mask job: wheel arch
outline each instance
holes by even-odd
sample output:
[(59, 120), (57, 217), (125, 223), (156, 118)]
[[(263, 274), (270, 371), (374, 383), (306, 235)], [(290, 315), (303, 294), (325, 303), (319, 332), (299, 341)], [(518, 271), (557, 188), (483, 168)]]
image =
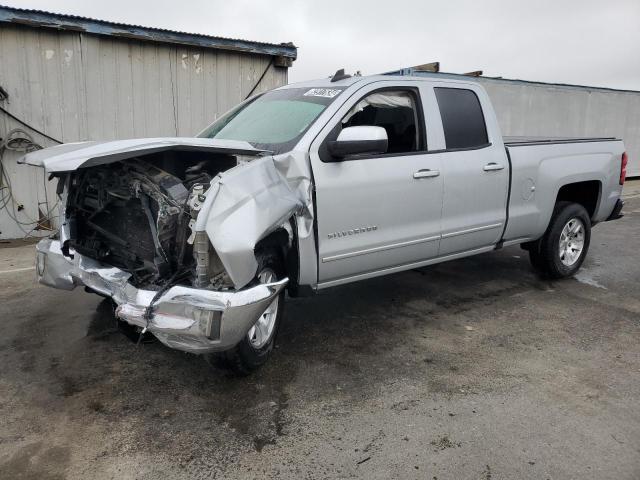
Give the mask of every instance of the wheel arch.
[(602, 182), (599, 180), (587, 180), (575, 182), (567, 183), (559, 187), (556, 197), (555, 204), (561, 201), (567, 201), (579, 204), (583, 206), (589, 215), (589, 219), (593, 220), (599, 207), (602, 193)]
[(537, 201), (540, 214), (537, 220), (537, 226), (535, 230), (535, 234), (531, 236), (531, 240), (523, 244), (523, 248), (528, 249), (528, 245), (542, 237), (548, 228), (552, 219), (553, 212), (558, 202), (566, 201), (582, 205), (586, 210), (590, 219), (595, 226), (596, 222), (595, 219), (598, 213), (602, 199), (603, 184), (602, 180), (592, 176), (580, 175), (579, 177), (567, 178), (545, 191), (545, 194)]
[(261, 250), (270, 249), (276, 250), (281, 257), (289, 283), (287, 287), (290, 296), (294, 297), (301, 296), (299, 283), (300, 273), (300, 253), (296, 218), (293, 215), (289, 220), (266, 236), (257, 243), (253, 253), (256, 254)]

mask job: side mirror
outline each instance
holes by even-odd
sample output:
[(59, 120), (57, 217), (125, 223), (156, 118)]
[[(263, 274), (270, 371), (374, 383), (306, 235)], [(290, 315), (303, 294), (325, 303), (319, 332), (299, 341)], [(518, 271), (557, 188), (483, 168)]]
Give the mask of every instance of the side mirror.
[(376, 126), (354, 126), (342, 129), (336, 140), (328, 142), (328, 149), (330, 154), (335, 158), (341, 160), (350, 155), (367, 154), (379, 154), (386, 153), (388, 146), (388, 139), (386, 129)]

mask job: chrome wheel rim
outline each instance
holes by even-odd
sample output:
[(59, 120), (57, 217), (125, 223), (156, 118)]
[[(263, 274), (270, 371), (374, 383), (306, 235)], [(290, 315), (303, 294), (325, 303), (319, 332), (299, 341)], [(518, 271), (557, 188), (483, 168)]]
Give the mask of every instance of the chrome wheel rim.
[(572, 266), (578, 261), (584, 249), (585, 229), (583, 222), (577, 218), (571, 218), (565, 225), (561, 232), (559, 244), (559, 255), (561, 263), (566, 266)]
[[(278, 295), (262, 314), (255, 324), (248, 331), (247, 336), (251, 346), (257, 349), (264, 347), (269, 342), (274, 330), (277, 317), (279, 301)], [(274, 271), (268, 268), (260, 272), (258, 279), (261, 284), (272, 283), (278, 280)]]

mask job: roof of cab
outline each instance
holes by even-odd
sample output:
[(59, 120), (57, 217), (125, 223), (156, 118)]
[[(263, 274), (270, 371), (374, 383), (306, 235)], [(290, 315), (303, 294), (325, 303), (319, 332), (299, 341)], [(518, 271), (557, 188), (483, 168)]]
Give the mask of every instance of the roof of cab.
[(370, 77), (353, 76), (348, 78), (333, 82), (332, 82), (330, 77), (288, 84), (278, 88), (280, 89), (299, 88), (318, 88), (347, 87), (359, 82)]
[(301, 88), (345, 88), (358, 83), (366, 84), (381, 81), (414, 81), (429, 82), (435, 80), (444, 80), (448, 82), (464, 84), (475, 84), (479, 83), (469, 78), (461, 79), (454, 76), (450, 76), (446, 74), (437, 74), (421, 76), (391, 75), (383, 74), (375, 74), (377, 75), (359, 76), (354, 76), (333, 82), (330, 77), (289, 84), (278, 88), (280, 89)]

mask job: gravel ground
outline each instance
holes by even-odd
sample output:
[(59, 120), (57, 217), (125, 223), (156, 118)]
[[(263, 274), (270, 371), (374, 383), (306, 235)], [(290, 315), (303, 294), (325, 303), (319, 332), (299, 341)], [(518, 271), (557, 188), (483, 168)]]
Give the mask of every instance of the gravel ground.
[(628, 200), (624, 219), (595, 227), (590, 254), (577, 278), (554, 282), (541, 280), (532, 272), (525, 252), (517, 247), (329, 290), (312, 298), (290, 299), (276, 352), (268, 365), (249, 378), (238, 379), (210, 367), (199, 358), (152, 343), (137, 346), (115, 329), (110, 306), (94, 295), (48, 289), (33, 282), (33, 245), (0, 244), (0, 320), (4, 329), (0, 341), (0, 479), (286, 478), (553, 479), (640, 479), (640, 263), (640, 195)]

